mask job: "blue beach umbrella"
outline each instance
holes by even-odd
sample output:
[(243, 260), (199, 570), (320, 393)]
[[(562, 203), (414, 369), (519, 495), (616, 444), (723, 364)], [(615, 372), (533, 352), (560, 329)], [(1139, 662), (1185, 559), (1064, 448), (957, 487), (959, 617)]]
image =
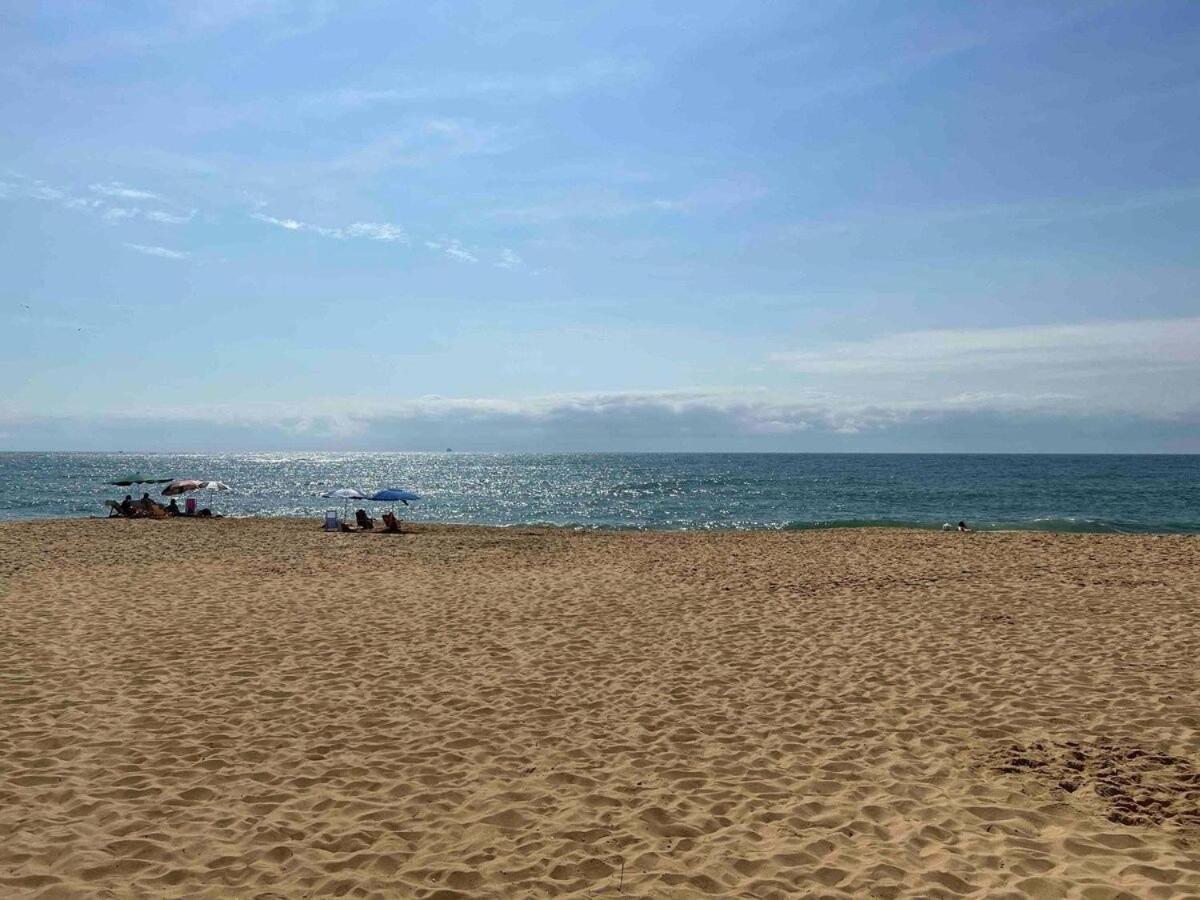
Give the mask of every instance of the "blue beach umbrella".
[(374, 502), (387, 503), (393, 504), (399, 502), (408, 507), (410, 501), (420, 500), (421, 498), (414, 493), (398, 489), (383, 489), (378, 491), (371, 496), (370, 500)]
[(375, 502), (386, 502), (391, 503), (400, 502), (407, 506), (410, 501), (420, 500), (421, 497), (411, 492), (398, 489), (382, 489), (373, 494), (369, 499)]

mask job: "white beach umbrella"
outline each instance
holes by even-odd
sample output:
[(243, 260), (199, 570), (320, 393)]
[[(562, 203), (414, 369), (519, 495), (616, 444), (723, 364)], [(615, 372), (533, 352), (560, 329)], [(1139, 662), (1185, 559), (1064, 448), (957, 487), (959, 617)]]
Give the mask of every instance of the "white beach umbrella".
[(329, 498), (346, 500), (363, 499), (367, 499), (363, 493), (355, 489), (346, 488), (324, 492), (320, 495), (325, 498)]
[(227, 492), (232, 490), (228, 484), (218, 480), (210, 480), (204, 484), (203, 489), (209, 491), (209, 509), (213, 504), (213, 494), (216, 492)]

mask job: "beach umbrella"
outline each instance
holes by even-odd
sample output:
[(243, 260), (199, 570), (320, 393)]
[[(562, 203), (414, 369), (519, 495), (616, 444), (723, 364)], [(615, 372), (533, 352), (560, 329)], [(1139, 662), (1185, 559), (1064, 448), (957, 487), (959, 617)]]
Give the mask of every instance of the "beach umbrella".
[(410, 501), (420, 500), (421, 497), (411, 492), (398, 489), (382, 489), (373, 494), (369, 499), (374, 502), (384, 502), (391, 503), (400, 502), (407, 506)]
[(213, 494), (216, 492), (226, 492), (232, 490), (225, 482), (213, 480), (205, 482), (202, 489), (209, 491), (209, 505), (210, 511), (213, 504)]
[(398, 489), (381, 489), (373, 494), (369, 499), (374, 502), (388, 503), (393, 504), (392, 509), (394, 509), (394, 503), (398, 502), (402, 503), (407, 507), (410, 501), (422, 499), (414, 493)]
[(332, 491), (323, 492), (320, 496), (327, 498), (347, 500), (362, 499), (367, 499), (366, 495), (355, 489), (345, 488)]
[(139, 473), (127, 475), (108, 482), (109, 485), (125, 487), (141, 484), (157, 484), (169, 482), (171, 478), (152, 477)]
[(196, 479), (177, 479), (170, 482), (161, 492), (163, 496), (174, 496), (198, 490), (203, 488), (209, 483), (202, 480)]

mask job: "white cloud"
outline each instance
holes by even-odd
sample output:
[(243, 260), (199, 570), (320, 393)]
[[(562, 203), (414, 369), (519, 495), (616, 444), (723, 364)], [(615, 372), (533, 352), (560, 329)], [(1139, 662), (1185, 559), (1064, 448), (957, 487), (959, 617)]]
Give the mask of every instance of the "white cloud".
[(952, 330), (937, 330), (903, 333), (809, 350), (774, 354), (773, 360), (795, 371), (813, 374), (870, 374), (874, 375), (919, 374), (1042, 367), (1066, 369), (1119, 365), (1143, 367), (1154, 371), (1179, 366), (1194, 367), (1200, 364), (1200, 317), (1196, 318)]
[(264, 214), (258, 213), (252, 213), (251, 217), (262, 222), (276, 225), (285, 229), (293, 231), (308, 230), (314, 230), (316, 226), (309, 225), (294, 219), (282, 219)]
[(185, 215), (162, 210), (145, 211), (136, 206), (118, 205), (114, 200), (163, 200), (160, 196), (151, 192), (127, 187), (117, 182), (91, 184), (90, 190), (104, 197), (78, 196), (69, 189), (51, 185), (39, 180), (25, 179), (19, 182), (0, 182), (0, 197), (22, 197), (54, 204), (71, 211), (96, 213), (110, 223), (139, 217), (159, 223), (182, 224), (191, 221), (197, 211), (192, 210)]
[(408, 243), (408, 236), (402, 228), (390, 223), (359, 222), (343, 227), (326, 227), (290, 218), (280, 218), (257, 212), (250, 214), (253, 219), (295, 232), (307, 232), (339, 240), (365, 239), (383, 242)]
[[(848, 403), (815, 396), (782, 397), (761, 391), (694, 391), (567, 394), (524, 398), (450, 398), (431, 396), (402, 401), (371, 401), (350, 397), (311, 401), (156, 408), (53, 416), (0, 409), (0, 426), (21, 428), (52, 419), (70, 424), (73, 434), (107, 432), (125, 439), (145, 422), (153, 422), (156, 435), (171, 434), (174, 447), (190, 439), (216, 446), (381, 448), (546, 449), (895, 449), (900, 448), (997, 450), (1038, 448), (1047, 449), (1198, 449), (1200, 405), (1170, 419), (1139, 416), (1107, 417), (1048, 409), (1007, 408), (1005, 398), (962, 396), (928, 404)], [(1075, 436), (1086, 431), (1090, 443)]]
[(429, 248), (440, 252), (447, 256), (463, 262), (478, 263), (479, 259), (476, 255), (468, 250), (456, 239), (438, 241), (425, 241), (425, 246)]
[(167, 224), (185, 224), (191, 221), (194, 217), (197, 211), (193, 209), (189, 211), (186, 215), (170, 213), (162, 210), (152, 210), (144, 213), (144, 218), (150, 221)]
[(391, 242), (408, 243), (408, 236), (401, 227), (388, 223), (379, 223), (362, 222), (349, 225), (345, 230), (346, 237), (360, 237), (383, 242)]
[(47, 201), (61, 201), (68, 198), (66, 192), (60, 189), (52, 187), (41, 182), (35, 182), (27, 188), (27, 193), (30, 198)]
[(94, 211), (104, 208), (104, 203), (99, 200), (89, 198), (69, 197), (62, 200), (61, 205), (67, 209), (81, 211)]
[(1195, 385), (1200, 383), (1200, 318), (1175, 319), (908, 332), (775, 354), (770, 358), (777, 365), (845, 402), (861, 402), (866, 398), (898, 409), (932, 405), (948, 409), (983, 409), (1008, 412), (1023, 410), (1069, 415), (1114, 414), (1176, 416), (1197, 408)]
[(161, 195), (149, 191), (133, 188), (118, 182), (109, 182), (107, 183), (97, 183), (90, 185), (90, 190), (104, 196), (128, 200), (164, 201)]
[(133, 243), (124, 243), (126, 247), (140, 253), (161, 258), (178, 260), (188, 258), (188, 253), (158, 246), (151, 246)]
[(495, 264), (496, 266), (504, 269), (513, 270), (519, 268), (523, 265), (523, 261), (520, 256), (510, 249), (506, 248), (501, 251), (499, 260)]

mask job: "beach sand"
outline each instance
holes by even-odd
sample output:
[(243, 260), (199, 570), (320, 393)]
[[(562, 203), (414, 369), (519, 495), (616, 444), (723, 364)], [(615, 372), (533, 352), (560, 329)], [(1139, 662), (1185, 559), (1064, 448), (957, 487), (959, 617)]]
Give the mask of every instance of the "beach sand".
[(322, 534), (311, 520), (91, 521), (0, 524), (0, 896), (7, 897), (866, 897), (1200, 897), (1200, 541), (1193, 537), (935, 533), (883, 530), (721, 534), (621, 534), (418, 526), (410, 535)]

